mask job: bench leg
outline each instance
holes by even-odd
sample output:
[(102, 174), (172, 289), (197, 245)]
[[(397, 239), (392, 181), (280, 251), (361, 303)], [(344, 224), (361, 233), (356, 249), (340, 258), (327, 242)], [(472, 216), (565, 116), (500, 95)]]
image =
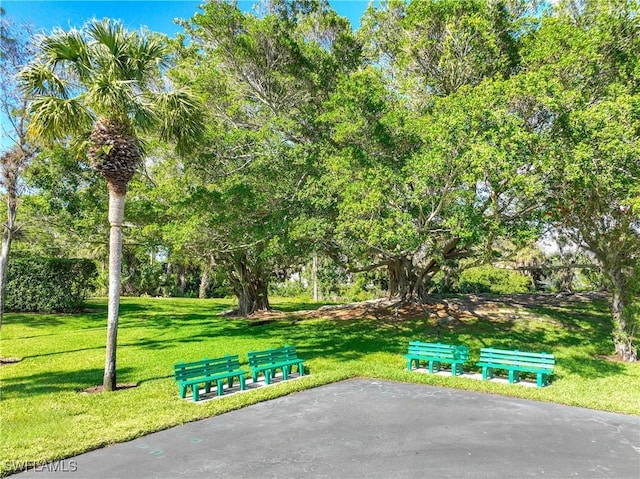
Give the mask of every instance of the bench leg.
[(187, 386), (185, 385), (180, 385), (180, 398), (183, 399), (186, 397)]
[(265, 384), (268, 385), (270, 384), (271, 375), (271, 371), (270, 369), (266, 369), (265, 371), (264, 369)]
[(233, 387), (233, 383), (234, 377), (232, 376), (231, 375), (228, 379), (228, 387), (231, 388)]
[(408, 359), (407, 362), (407, 370), (410, 371), (411, 371), (412, 367), (412, 363), (415, 361), (412, 359)]
[(543, 373), (537, 373), (537, 387), (540, 388), (547, 385), (547, 375)]
[(300, 376), (304, 376), (304, 366), (303, 362), (299, 362), (297, 366), (298, 366), (298, 371)]
[(218, 381), (217, 379), (217, 396), (221, 396), (223, 395), (223, 391), (224, 381), (223, 379), (219, 379)]
[(512, 384), (516, 382), (519, 382), (519, 371), (515, 370), (509, 370), (509, 383)]
[(199, 399), (199, 384), (195, 383), (197, 384), (192, 385), (192, 397), (194, 402), (197, 402)]
[(483, 380), (492, 379), (494, 375), (494, 373), (493, 368), (483, 366), (482, 373), (482, 378)]
[(241, 390), (245, 390), (245, 377), (242, 373), (240, 376), (239, 374), (240, 388)]
[(458, 366), (460, 366), (460, 374), (462, 374), (462, 365), (461, 365), (457, 363), (452, 363), (451, 369), (452, 371), (452, 376), (456, 376), (458, 373)]
[(210, 382), (205, 382), (205, 392), (208, 393), (210, 392), (211, 384)]
[(288, 378), (289, 370), (289, 366), (283, 366), (282, 368), (283, 380), (287, 380)]

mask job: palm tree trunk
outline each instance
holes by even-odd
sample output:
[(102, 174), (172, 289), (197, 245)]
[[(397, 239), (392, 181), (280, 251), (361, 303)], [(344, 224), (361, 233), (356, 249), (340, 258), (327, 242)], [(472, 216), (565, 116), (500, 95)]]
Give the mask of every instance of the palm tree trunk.
[(104, 391), (112, 391), (116, 389), (116, 360), (117, 338), (121, 274), (122, 258), (122, 224), (124, 213), (125, 195), (109, 187), (109, 211), (110, 233), (109, 262), (109, 282), (108, 303), (107, 334), (106, 357), (103, 385)]
[(0, 252), (0, 327), (1, 329), (5, 304), (5, 294), (7, 278), (8, 262), (12, 236), (11, 228), (7, 226), (2, 237), (2, 244)]
[(8, 207), (7, 211), (8, 213), (7, 224), (5, 225), (2, 237), (2, 243), (0, 251), (0, 329), (2, 325), (5, 302), (7, 276), (9, 255), (15, 227), (15, 223), (17, 211), (17, 200), (15, 194), (15, 189), (8, 188), (8, 198), (7, 203)]

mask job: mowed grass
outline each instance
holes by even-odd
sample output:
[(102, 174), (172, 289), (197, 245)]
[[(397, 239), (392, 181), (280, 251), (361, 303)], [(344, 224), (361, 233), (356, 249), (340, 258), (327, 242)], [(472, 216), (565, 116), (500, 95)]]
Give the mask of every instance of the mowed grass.
[[(445, 326), (426, 318), (399, 321), (303, 319), (293, 317), (257, 325), (250, 320), (224, 318), (218, 314), (231, 307), (231, 301), (219, 300), (123, 298), (121, 308), (118, 344), (118, 383), (134, 383), (138, 386), (111, 393), (88, 394), (81, 391), (102, 383), (106, 333), (106, 300), (94, 300), (87, 304), (90, 312), (76, 315), (7, 314), (0, 335), (0, 357), (22, 359), (19, 363), (0, 366), (0, 475), (11, 474), (22, 463), (41, 463), (59, 459), (198, 419), (205, 418), (293, 392), (357, 376), (427, 384), (493, 393), (636, 415), (640, 415), (640, 364), (625, 364), (598, 358), (611, 352), (611, 325), (606, 302), (598, 301), (520, 310), (507, 319), (490, 321), (477, 316)], [(473, 352), (467, 370), (473, 371), (480, 347), (489, 346), (555, 353), (557, 363), (551, 386), (542, 389), (407, 372), (402, 355), (411, 339), (467, 344)], [(200, 403), (180, 399), (172, 374), (173, 363), (238, 353), (246, 368), (246, 352), (287, 344), (296, 345), (311, 374), (300, 379)], [(307, 304), (274, 300), (275, 308), (287, 311), (317, 307)]]

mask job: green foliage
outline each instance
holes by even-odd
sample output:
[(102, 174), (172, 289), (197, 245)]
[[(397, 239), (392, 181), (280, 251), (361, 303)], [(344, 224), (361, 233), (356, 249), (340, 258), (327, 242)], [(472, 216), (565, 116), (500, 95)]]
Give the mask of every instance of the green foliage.
[(9, 263), (6, 296), (6, 311), (21, 312), (74, 312), (81, 309), (88, 293), (92, 291), (94, 287), (93, 282), (96, 275), (96, 267), (94, 261), (83, 259), (72, 259), (25, 257), (11, 258)]
[(383, 293), (371, 280), (370, 275), (363, 273), (356, 273), (353, 278), (352, 281), (346, 284), (340, 285), (339, 290), (338, 298), (343, 301), (356, 302), (364, 301), (381, 297)]
[(524, 275), (514, 271), (488, 265), (465, 269), (460, 273), (457, 290), (461, 293), (480, 293), (503, 294), (523, 293), (529, 291), (531, 287), (531, 279)]
[(270, 283), (269, 288), (269, 294), (275, 296), (286, 298), (298, 298), (308, 300), (312, 298), (312, 292), (310, 286), (299, 280), (287, 280), (283, 282)]
[(177, 81), (197, 90), (207, 105), (209, 130), (199, 152), (181, 164), (179, 174), (170, 176), (166, 184), (173, 220), (163, 225), (162, 231), (173, 252), (198, 261), (204, 256), (226, 270), (229, 283), (238, 296), (240, 309), (267, 294), (267, 286), (274, 272), (302, 262), (322, 243), (329, 229), (325, 218), (333, 210), (323, 208), (315, 196), (321, 163), (318, 140), (323, 134), (315, 123), (323, 104), (340, 75), (357, 65), (358, 49), (347, 21), (335, 13), (326, 2), (273, 1), (263, 16), (241, 11), (236, 4), (215, 0), (202, 5), (202, 11), (183, 24), (191, 40), (191, 49), (180, 45), (179, 67), (173, 71)]
[(634, 360), (638, 353), (633, 343), (635, 331), (625, 305), (635, 297), (633, 273), (640, 261), (640, 211), (637, 206), (640, 195), (640, 108), (640, 38), (637, 34), (640, 28), (640, 5), (637, 1), (617, 0), (606, 2), (587, 0), (576, 10), (569, 2), (559, 4), (556, 15), (543, 18), (540, 27), (529, 39), (523, 61), (526, 68), (515, 80), (529, 93), (529, 110), (538, 112), (537, 132), (540, 138), (537, 162), (545, 172), (549, 197), (546, 202), (547, 219), (558, 228), (566, 230), (576, 244), (583, 244), (597, 260), (613, 294), (612, 313), (616, 327), (614, 334), (619, 352), (625, 360)]

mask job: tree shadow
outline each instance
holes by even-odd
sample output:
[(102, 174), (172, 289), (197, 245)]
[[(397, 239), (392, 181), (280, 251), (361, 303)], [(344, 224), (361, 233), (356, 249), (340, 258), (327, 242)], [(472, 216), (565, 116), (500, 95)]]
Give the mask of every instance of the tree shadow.
[(625, 365), (602, 358), (581, 356), (575, 355), (576, 356), (565, 357), (561, 359), (562, 368), (573, 374), (586, 378), (593, 378), (622, 375), (627, 375)]
[[(96, 368), (72, 371), (42, 372), (28, 375), (9, 377), (3, 378), (3, 382), (2, 391), (4, 400), (15, 397), (31, 396), (61, 392), (73, 392), (80, 391), (91, 385), (101, 384), (103, 379), (104, 370)], [(124, 375), (133, 371), (132, 368), (127, 367), (125, 368), (118, 368), (118, 375)]]
[(42, 328), (54, 326), (58, 326), (64, 324), (63, 317), (69, 317), (76, 316), (76, 314), (66, 313), (55, 314), (45, 313), (5, 313), (3, 320), (3, 326), (16, 325), (20, 325), (27, 326), (31, 328)]
[(92, 347), (80, 348), (69, 350), (57, 351), (45, 353), (31, 355), (23, 356), (21, 360), (36, 358), (40, 358), (54, 356), (71, 353), (86, 351), (105, 349), (107, 347), (104, 345), (100, 346), (96, 346)]
[(301, 311), (314, 311), (319, 309), (324, 306), (335, 306), (336, 304), (332, 302), (299, 302), (293, 303), (276, 303), (272, 305), (274, 310), (286, 313), (291, 313)]

